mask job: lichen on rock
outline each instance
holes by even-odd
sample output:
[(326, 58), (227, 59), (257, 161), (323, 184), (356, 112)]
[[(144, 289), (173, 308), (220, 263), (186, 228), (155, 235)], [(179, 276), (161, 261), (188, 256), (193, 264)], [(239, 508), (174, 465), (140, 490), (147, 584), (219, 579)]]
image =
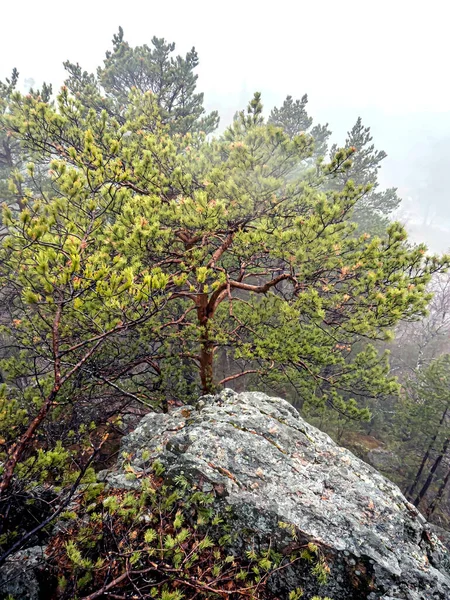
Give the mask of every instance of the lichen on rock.
[[(123, 440), (122, 451), (132, 457), (132, 468), (142, 468), (144, 461), (158, 459), (163, 463), (169, 478), (181, 474), (206, 490), (214, 488), (220, 501), (232, 506), (236, 519), (236, 526), (259, 532), (261, 536), (273, 534), (279, 522), (291, 523), (302, 537), (319, 543), (329, 557), (331, 570), (327, 584), (317, 589), (317, 582), (307, 578), (304, 571), (297, 573), (294, 568), (273, 578), (272, 586), (284, 591), (288, 585), (302, 585), (306, 591), (331, 596), (334, 600), (355, 599), (448, 600), (450, 596), (449, 556), (442, 544), (431, 532), (424, 518), (404, 497), (398, 487), (350, 452), (334, 443), (330, 437), (307, 423), (287, 401), (257, 392), (239, 393), (226, 390), (219, 395), (202, 397), (197, 405), (178, 408), (168, 414), (146, 415), (135, 430)], [(109, 480), (114, 487), (117, 474), (111, 473)]]
[[(281, 557), (282, 568), (267, 568), (264, 577), (265, 590), (261, 598), (288, 600), (294, 590), (302, 590), (304, 600), (318, 597), (336, 600), (448, 600), (450, 596), (450, 558), (447, 550), (421, 514), (405, 499), (399, 488), (366, 463), (332, 441), (330, 437), (307, 423), (287, 401), (256, 392), (241, 393), (225, 390), (218, 395), (201, 397), (195, 405), (176, 408), (165, 414), (149, 414), (122, 440), (121, 457), (116, 468), (98, 473), (98, 479), (106, 485), (95, 499), (80, 500), (79, 509), (72, 521), (58, 524), (47, 549), (48, 566), (41, 548), (24, 550), (12, 556), (2, 570), (0, 597), (7, 591), (15, 597), (32, 600), (43, 597), (42, 577), (49, 565), (55, 574), (55, 557), (61, 561), (61, 548), (67, 549), (60, 571), (77, 591), (77, 570), (87, 563), (75, 535), (86, 539), (85, 527), (93, 526), (87, 549), (92, 560), (101, 559), (104, 568), (111, 559), (103, 529), (105, 518), (115, 533), (122, 528), (125, 541), (129, 527), (123, 517), (136, 508), (134, 525), (127, 543), (138, 559), (147, 552), (156, 582), (159, 573), (165, 582), (174, 570), (162, 556), (159, 568), (148, 549), (147, 529), (161, 523), (155, 535), (172, 540), (172, 521), (154, 514), (152, 507), (165, 503), (181, 480), (187, 495), (206, 497), (219, 521), (225, 523), (230, 546), (217, 552), (218, 558), (229, 552), (237, 570), (240, 560), (246, 561), (250, 573), (249, 550), (259, 557), (267, 555), (267, 548)], [(190, 542), (194, 546), (204, 534), (193, 520)], [(120, 573), (121, 558), (116, 556), (115, 572)], [(187, 574), (184, 570), (176, 585), (186, 582)], [(312, 553), (311, 560), (304, 560), (303, 550)], [(27, 560), (29, 568), (24, 576), (21, 569)]]

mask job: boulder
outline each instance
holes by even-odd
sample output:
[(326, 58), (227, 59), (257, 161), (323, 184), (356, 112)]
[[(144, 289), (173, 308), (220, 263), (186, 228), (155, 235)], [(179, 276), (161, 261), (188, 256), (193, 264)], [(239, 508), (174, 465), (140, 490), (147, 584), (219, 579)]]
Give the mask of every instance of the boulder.
[(46, 578), (45, 574), (46, 568), (44, 547), (38, 546), (34, 546), (23, 550), (19, 551), (10, 557), (0, 570), (0, 598), (19, 600), (41, 600), (48, 596), (44, 595), (47, 588), (44, 581)]
[[(300, 538), (317, 543), (326, 557), (331, 570), (326, 584), (320, 585), (301, 568), (293, 566), (272, 576), (271, 586), (281, 599), (288, 598), (289, 590), (302, 585), (308, 598), (312, 593), (336, 600), (449, 600), (450, 596), (449, 554), (420, 513), (404, 497), (398, 487), (350, 452), (334, 443), (329, 436), (308, 424), (287, 401), (256, 392), (240, 393), (226, 390), (218, 395), (202, 397), (196, 405), (178, 408), (167, 414), (150, 414), (144, 417), (136, 429), (123, 439), (122, 449), (131, 459), (133, 468), (139, 470), (152, 459), (159, 459), (166, 466), (165, 476), (170, 478), (180, 474), (205, 490), (216, 490), (217, 501), (231, 505), (235, 516), (234, 526), (250, 529), (264, 536), (274, 535), (280, 521), (294, 525)], [(112, 487), (137, 485), (121, 476), (120, 469), (105, 476)]]

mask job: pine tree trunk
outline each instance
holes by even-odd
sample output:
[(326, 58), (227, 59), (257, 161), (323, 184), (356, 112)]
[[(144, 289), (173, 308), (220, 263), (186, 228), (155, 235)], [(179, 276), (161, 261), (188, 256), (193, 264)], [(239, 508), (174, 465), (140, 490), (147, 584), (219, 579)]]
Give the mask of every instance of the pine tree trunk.
[(213, 345), (210, 341), (203, 339), (201, 343), (200, 360), (200, 374), (202, 390), (202, 394), (210, 394), (214, 392), (213, 377)]
[(446, 474), (444, 479), (441, 484), (437, 493), (427, 510), (427, 516), (429, 519), (434, 512), (442, 499), (449, 480), (450, 480), (450, 466)]
[(209, 335), (209, 320), (210, 322), (208, 311), (208, 298), (206, 294), (199, 294), (197, 301), (197, 313), (199, 325), (201, 329), (200, 344), (200, 376), (202, 391), (203, 394), (210, 394), (214, 392), (213, 375), (214, 342), (211, 341)]
[(450, 438), (446, 438), (442, 448), (441, 452), (436, 459), (431, 469), (427, 479), (421, 489), (414, 501), (414, 505), (417, 507), (426, 494), (434, 478), (434, 476), (443, 459), (447, 452), (448, 448), (450, 444)]
[(437, 438), (439, 432), (441, 427), (445, 420), (448, 410), (448, 406), (444, 412), (441, 418), (437, 429), (431, 440), (426, 452), (421, 462), (420, 466), (412, 483), (405, 493), (408, 498), (412, 498), (414, 491), (420, 480), (424, 469), (428, 461), (431, 452), (433, 448)]

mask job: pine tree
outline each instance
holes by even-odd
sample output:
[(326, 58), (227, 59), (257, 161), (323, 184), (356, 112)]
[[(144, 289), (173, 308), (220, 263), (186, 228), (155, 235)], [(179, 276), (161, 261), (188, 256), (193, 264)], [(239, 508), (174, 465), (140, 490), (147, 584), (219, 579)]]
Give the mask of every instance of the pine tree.
[[(46, 464), (57, 471), (59, 483), (72, 455), (56, 438), (68, 442), (74, 421), (84, 433), (93, 415), (95, 427), (129, 403), (143, 405), (146, 410), (167, 410), (169, 401), (189, 402), (193, 397), (242, 380), (249, 385), (294, 390), (296, 400), (317, 409), (334, 408), (342, 421), (369, 418), (368, 400), (380, 401), (398, 392), (398, 384), (390, 374), (387, 353), (379, 352), (375, 343), (390, 339), (398, 321), (422, 318), (430, 298), (427, 287), (433, 274), (448, 268), (450, 258), (430, 256), (423, 245), (412, 247), (401, 225), (383, 220), (399, 201), (394, 191), (378, 192), (378, 169), (385, 156), (371, 145), (370, 131), (358, 121), (342, 149), (333, 147), (327, 163), (328, 126), (314, 126), (306, 111), (307, 96), (295, 102), (290, 98), (265, 121), (259, 93), (220, 136), (209, 140), (206, 134), (217, 126), (217, 115), (204, 115), (202, 94), (196, 94), (196, 52), (173, 59), (174, 45), (154, 38), (153, 48), (128, 46), (120, 29), (102, 67), (94, 77), (68, 62), (69, 80), (52, 104), (49, 85), (23, 96), (16, 92), (17, 72), (1, 87), (0, 154), (3, 181), (11, 180), (4, 198), (2, 243), (0, 249), (0, 292), (2, 300), (2, 333), (7, 354), (0, 363), (5, 382), (0, 391), (0, 509), (6, 511), (17, 481), (21, 490), (47, 480)], [(427, 372), (404, 424), (414, 436), (415, 460), (406, 466), (417, 471), (417, 504), (426, 496), (439, 475), (450, 443), (447, 428), (447, 374), (440, 380), (442, 363)], [(217, 357), (226, 354), (229, 369), (219, 375)], [(449, 477), (446, 472), (436, 496), (441, 498)], [(431, 464), (428, 480), (423, 483), (423, 472)], [(424, 406), (430, 418), (423, 421)]]
[[(338, 188), (344, 184), (347, 180), (352, 179), (356, 185), (371, 185), (372, 189), (355, 208), (354, 219), (360, 230), (373, 234), (382, 234), (389, 222), (389, 217), (401, 203), (395, 188), (391, 188), (384, 190), (379, 190), (378, 174), (383, 160), (387, 157), (387, 153), (375, 149), (369, 127), (364, 127), (360, 116), (353, 127), (348, 133), (345, 143), (345, 148), (354, 150), (351, 168), (344, 174), (338, 174), (336, 183)], [(331, 149), (331, 155), (339, 149), (334, 144)]]
[[(445, 354), (426, 364), (418, 367), (415, 373), (415, 377), (410, 377), (405, 386), (401, 401), (397, 411), (395, 426), (398, 431), (397, 437), (403, 439), (400, 448), (405, 467), (403, 475), (408, 484), (405, 494), (418, 506), (430, 492), (435, 490), (436, 477), (440, 474), (442, 463), (447, 453), (450, 442), (450, 396), (449, 392), (450, 374), (450, 356)], [(439, 493), (442, 497), (443, 490)]]
[[(370, 189), (347, 180), (340, 190), (327, 190), (327, 181), (351, 168), (352, 149), (337, 151), (331, 163), (295, 176), (298, 165), (313, 154), (313, 139), (304, 133), (291, 139), (279, 127), (264, 124), (259, 94), (222, 137), (209, 142), (201, 135), (171, 138), (157, 116), (158, 106), (154, 95), (134, 93), (124, 124), (103, 113), (100, 120), (64, 89), (58, 100), (58, 110), (32, 97), (18, 100), (11, 126), (29, 148), (44, 148), (59, 160), (59, 169), (74, 168), (83, 175), (82, 191), (93, 203), (109, 189), (121, 194), (120, 209), (110, 210), (102, 244), (106, 250), (131, 260), (136, 274), (148, 270), (164, 282), (161, 292), (168, 302), (158, 316), (161, 325), (140, 328), (133, 346), (137, 354), (134, 365), (151, 362), (158, 392), (164, 397), (177, 360), (196, 368), (204, 394), (216, 386), (249, 374), (275, 381), (294, 381), (298, 394), (308, 402), (327, 403), (352, 416), (367, 414), (354, 399), (389, 394), (396, 385), (388, 375), (387, 359), (360, 341), (385, 338), (399, 318), (415, 318), (422, 315), (429, 297), (424, 291), (430, 275), (446, 262), (425, 255), (425, 247), (407, 248), (404, 229), (393, 224), (383, 239), (354, 234), (351, 211)], [(232, 355), (238, 370), (217, 381), (214, 360), (221, 348)]]
[[(353, 128), (349, 131), (344, 147), (353, 152), (351, 168), (335, 174), (335, 180), (329, 180), (326, 184), (339, 190), (347, 181), (352, 180), (356, 185), (371, 186), (371, 191), (365, 194), (354, 208), (353, 219), (358, 225), (360, 231), (380, 235), (384, 232), (389, 223), (389, 217), (399, 205), (400, 201), (395, 188), (390, 188), (386, 190), (379, 190), (378, 175), (382, 162), (387, 156), (384, 151), (377, 151), (373, 143), (369, 127), (364, 127), (361, 118), (358, 118)], [(305, 94), (301, 99), (294, 101), (292, 96), (288, 96), (281, 107), (272, 109), (268, 122), (282, 128), (290, 138), (302, 132), (308, 132), (314, 139), (314, 158), (325, 157), (328, 153), (328, 142), (331, 135), (328, 125), (313, 125), (313, 120), (308, 114), (306, 109), (309, 98)], [(331, 158), (340, 148), (334, 143), (329, 150)]]
[[(11, 135), (7, 119), (13, 95), (16, 91), (19, 75), (17, 70), (13, 69), (11, 77), (0, 83), (0, 202), (5, 202), (14, 210), (21, 210), (23, 206), (22, 202), (29, 180), (26, 169), (27, 157), (22, 148), (18, 139)], [(29, 90), (30, 95), (45, 102), (49, 102), (52, 94), (52, 87), (44, 82), (41, 90)], [(38, 178), (39, 173), (35, 171), (35, 177)]]
[(11, 97), (15, 90), (17, 85), (19, 74), (17, 70), (13, 69), (11, 77), (0, 83), (0, 200), (13, 205), (19, 203), (21, 196), (22, 180), (20, 174), (21, 158), (18, 140), (10, 136), (8, 130), (5, 126), (3, 117), (8, 111), (9, 104)]
[[(28, 190), (22, 200), (23, 208), (19, 215), (4, 204), (3, 217), (6, 233), (0, 251), (0, 283), (4, 308), (2, 316), (7, 345), (12, 351), (2, 363), (9, 389), (8, 405), (15, 404), (19, 422), (13, 436), (2, 436), (2, 477), (0, 483), (0, 496), (5, 495), (21, 460), (29, 457), (33, 439), (40, 433), (45, 422), (55, 420), (55, 428), (62, 425), (87, 404), (92, 406), (98, 396), (111, 405), (100, 410), (101, 416), (117, 409), (110, 394), (101, 393), (105, 386), (119, 391), (119, 398), (131, 398), (146, 405), (146, 400), (117, 385), (118, 375), (110, 361), (117, 349), (124, 351), (127, 334), (135, 327), (153, 319), (166, 301), (159, 291), (167, 285), (164, 275), (141, 265), (138, 274), (134, 270), (132, 254), (126, 257), (115, 251), (113, 239), (106, 237), (112, 216), (120, 211), (127, 193), (113, 184), (114, 176), (119, 182), (123, 173), (121, 159), (117, 157), (104, 166), (89, 125), (97, 132), (102, 131), (104, 141), (112, 150), (122, 136), (119, 123), (99, 120), (92, 111), (76, 133), (71, 122), (64, 122), (82, 144), (80, 156), (73, 147), (69, 153), (76, 160), (52, 160), (50, 174), (51, 192), (42, 194), (40, 188)], [(52, 125), (58, 128), (64, 121), (64, 117), (56, 118), (55, 110), (38, 96), (29, 95), (24, 98), (15, 97), (16, 119), (27, 118), (23, 125), (26, 131), (35, 133), (38, 122), (48, 125), (47, 118), (55, 118)], [(66, 100), (68, 110), (75, 108), (65, 91), (59, 98), (61, 107)], [(34, 138), (38, 148), (52, 147), (47, 138)], [(8, 413), (1, 412), (0, 431), (9, 424), (3, 422)], [(33, 181), (34, 164), (28, 164), (29, 180)], [(164, 147), (153, 146), (160, 157), (164, 156)], [(78, 155), (89, 165), (87, 170), (77, 160)], [(45, 163), (51, 158), (44, 152), (41, 157)], [(162, 173), (158, 180), (166, 181)], [(101, 370), (102, 360), (107, 363)]]
[(306, 110), (306, 106), (308, 102), (308, 98), (305, 93), (301, 99), (294, 101), (292, 96), (287, 96), (283, 104), (280, 108), (274, 107), (271, 112), (268, 122), (282, 128), (291, 139), (302, 132), (307, 132), (312, 126), (313, 120), (308, 114)]
[(176, 45), (161, 38), (152, 37), (152, 48), (147, 45), (132, 47), (124, 40), (123, 30), (120, 26), (118, 34), (113, 36), (113, 50), (107, 52), (103, 67), (99, 67), (96, 76), (83, 71), (79, 65), (67, 61), (64, 65), (69, 74), (66, 85), (85, 105), (91, 106), (98, 110), (106, 109), (116, 116), (123, 115), (128, 104), (130, 92), (135, 89), (142, 93), (149, 92), (155, 95), (163, 122), (169, 125), (172, 133), (185, 134), (189, 132), (202, 131), (208, 134), (217, 128), (219, 120), (216, 110), (207, 115), (203, 106), (204, 95), (196, 91), (198, 77), (194, 72), (199, 63), (197, 51), (193, 48), (184, 56), (172, 56)]
[(310, 133), (314, 141), (314, 156), (326, 156), (328, 151), (328, 142), (331, 132), (328, 128), (328, 124), (324, 125), (313, 125), (313, 119), (308, 114), (306, 108), (308, 101), (308, 97), (305, 93), (300, 100), (293, 100), (292, 96), (287, 96), (283, 104), (280, 108), (274, 107), (269, 117), (268, 122), (282, 128), (287, 135), (291, 138), (302, 133)]

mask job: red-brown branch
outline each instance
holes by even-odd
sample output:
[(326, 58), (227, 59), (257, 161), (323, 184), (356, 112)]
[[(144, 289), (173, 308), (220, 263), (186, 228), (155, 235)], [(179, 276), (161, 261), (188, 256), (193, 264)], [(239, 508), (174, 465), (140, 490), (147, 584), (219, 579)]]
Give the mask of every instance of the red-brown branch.
[(52, 347), (54, 362), (54, 378), (55, 386), (60, 386), (61, 378), (61, 360), (59, 350), (59, 329), (62, 311), (62, 306), (60, 303), (57, 308), (55, 316), (52, 327)]
[(4, 495), (10, 484), (13, 477), (16, 466), (38, 427), (45, 418), (55, 400), (60, 388), (59, 384), (58, 386), (54, 386), (51, 392), (47, 397), (36, 416), (30, 424), (25, 432), (17, 442), (13, 445), (11, 453), (5, 464), (1, 482), (0, 483), (0, 497)]
[(261, 371), (257, 369), (251, 369), (226, 377), (219, 382), (219, 385), (223, 385), (228, 382), (236, 379), (243, 376), (254, 373), (260, 373)]
[(59, 327), (61, 315), (61, 310), (57, 309), (52, 329), (53, 341), (54, 365), (54, 384), (52, 390), (45, 400), (39, 411), (24, 433), (11, 448), (10, 454), (4, 465), (4, 468), (0, 485), (0, 497), (4, 495), (10, 484), (17, 465), (39, 426), (43, 422), (55, 401), (58, 394), (61, 388), (84, 364), (93, 354), (107, 336), (115, 332), (116, 327), (101, 335), (97, 342), (64, 376), (61, 376), (60, 367), (59, 340)]
[[(120, 583), (129, 576), (128, 570), (126, 572), (119, 576), (108, 584), (106, 584), (100, 589), (93, 593), (85, 597), (81, 600), (94, 600), (100, 597), (105, 594), (104, 593), (113, 588)], [(152, 569), (147, 569), (147, 572), (151, 570)]]
[(291, 274), (285, 273), (278, 276), (262, 285), (255, 285), (244, 283), (241, 281), (231, 280), (219, 286), (216, 291), (212, 294), (208, 304), (208, 313), (212, 316), (214, 315), (215, 311), (219, 305), (227, 295), (230, 295), (231, 288), (240, 289), (260, 294), (265, 293), (282, 281), (287, 280), (295, 281), (295, 278)]
[(219, 248), (213, 253), (212, 257), (207, 266), (210, 268), (214, 267), (216, 263), (220, 258), (223, 254), (231, 246), (234, 237), (234, 233), (229, 233), (225, 240)]

